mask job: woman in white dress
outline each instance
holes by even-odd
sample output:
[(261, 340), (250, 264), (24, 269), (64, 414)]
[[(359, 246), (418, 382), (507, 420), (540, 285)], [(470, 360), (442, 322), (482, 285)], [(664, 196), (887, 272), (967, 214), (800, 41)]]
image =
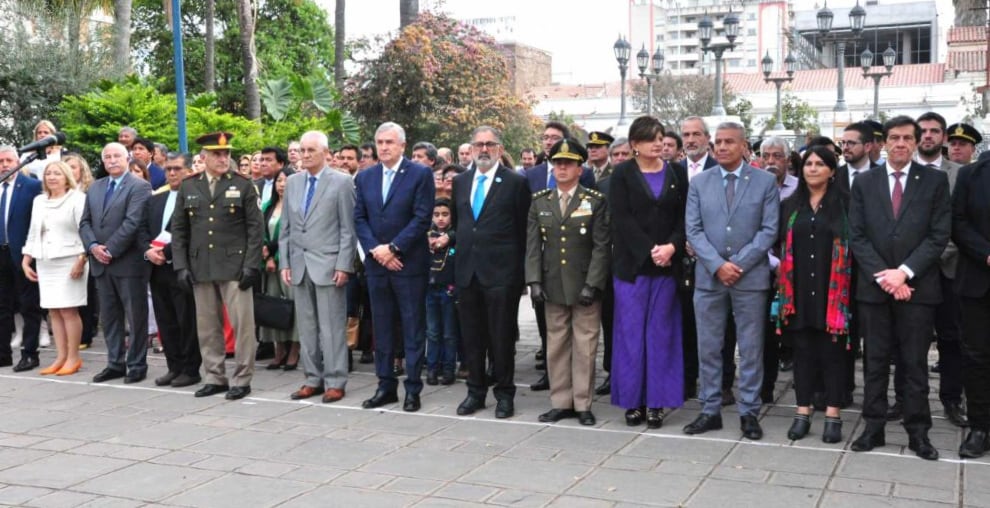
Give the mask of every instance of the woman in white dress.
[(43, 171), (42, 178), (44, 192), (36, 197), (33, 203), (31, 224), (23, 250), (22, 267), (27, 278), (39, 284), (40, 301), (41, 307), (48, 310), (53, 328), (57, 354), (55, 362), (39, 372), (43, 374), (69, 375), (76, 373), (82, 365), (79, 352), (82, 325), (77, 308), (86, 304), (88, 267), (85, 252), (78, 231), (86, 196), (75, 189), (76, 185), (70, 167), (62, 161), (49, 163)]

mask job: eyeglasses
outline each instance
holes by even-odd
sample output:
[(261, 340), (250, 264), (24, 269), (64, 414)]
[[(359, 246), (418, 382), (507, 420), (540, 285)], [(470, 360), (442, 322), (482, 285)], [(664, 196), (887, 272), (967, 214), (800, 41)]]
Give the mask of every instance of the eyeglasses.
[(563, 139), (563, 137), (562, 136), (554, 135), (543, 135), (541, 140), (548, 141), (559, 141)]
[(180, 172), (184, 170), (184, 166), (165, 166), (163, 171), (170, 172)]
[(500, 143), (492, 141), (486, 142), (475, 142), (470, 145), (476, 149), (493, 149), (501, 145)]

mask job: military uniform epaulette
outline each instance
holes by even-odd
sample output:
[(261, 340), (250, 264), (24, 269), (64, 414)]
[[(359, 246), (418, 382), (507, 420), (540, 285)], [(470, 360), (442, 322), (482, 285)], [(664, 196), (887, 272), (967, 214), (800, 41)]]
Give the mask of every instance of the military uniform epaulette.
[(168, 184), (166, 184), (158, 188), (153, 191), (152, 195), (156, 195), (163, 194), (169, 192), (171, 188)]
[(555, 190), (552, 188), (547, 188), (533, 194), (532, 197), (533, 199), (545, 196), (549, 194)]
[(203, 172), (189, 174), (183, 177), (183, 181), (197, 178), (201, 177), (205, 177), (205, 171), (201, 171)]
[(596, 190), (587, 188), (582, 188), (584, 193), (593, 197), (597, 199), (601, 199), (604, 200), (605, 198), (604, 194)]

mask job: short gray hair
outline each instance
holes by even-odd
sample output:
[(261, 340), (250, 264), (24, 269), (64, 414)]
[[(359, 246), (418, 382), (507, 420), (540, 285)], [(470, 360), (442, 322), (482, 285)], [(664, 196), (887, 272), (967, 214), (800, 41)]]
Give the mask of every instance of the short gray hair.
[(609, 154), (616, 148), (623, 145), (627, 145), (629, 142), (628, 138), (624, 137), (619, 137), (614, 140), (609, 147)]
[(320, 131), (312, 130), (304, 133), (300, 138), (300, 144), (302, 139), (309, 137), (315, 138), (317, 142), (320, 147), (325, 149), (329, 149), (329, 141), (327, 136), (324, 132)]
[(376, 129), (375, 136), (377, 138), (379, 134), (389, 131), (395, 131), (397, 134), (400, 142), (406, 143), (406, 137), (405, 130), (399, 124), (392, 122), (384, 122)]
[(682, 127), (684, 123), (688, 121), (697, 121), (701, 123), (703, 130), (707, 136), (710, 132), (707, 124), (703, 118), (699, 116), (693, 115), (694, 116), (689, 116), (681, 120), (680, 124)]
[(19, 154), (18, 153), (17, 149), (13, 146), (9, 145), (3, 145), (1, 146), (0, 147), (0, 153), (4, 153), (11, 152), (15, 154)]
[(127, 132), (131, 134), (136, 137), (138, 134), (137, 130), (132, 127), (128, 126), (124, 126), (119, 129), (118, 134), (121, 133)]
[(501, 143), (501, 132), (497, 128), (487, 125), (483, 125), (476, 128), (472, 131), (471, 136), (472, 142), (478, 134), (484, 132), (488, 132), (492, 133), (495, 137), (497, 142)]
[(738, 131), (741, 139), (746, 140), (746, 131), (745, 127), (741, 123), (730, 121), (720, 123), (716, 128), (716, 131), (721, 130), (733, 130)]
[(786, 139), (776, 136), (770, 136), (763, 140), (760, 145), (761, 154), (766, 149), (772, 147), (777, 147), (782, 149), (785, 158), (789, 158), (791, 152), (789, 144)]

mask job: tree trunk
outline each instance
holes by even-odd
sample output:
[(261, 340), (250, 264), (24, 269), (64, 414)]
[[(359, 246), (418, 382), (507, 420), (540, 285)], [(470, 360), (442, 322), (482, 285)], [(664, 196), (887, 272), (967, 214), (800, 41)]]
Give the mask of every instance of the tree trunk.
[(343, 89), (345, 79), (344, 70), (345, 48), (345, 0), (336, 0), (335, 15), (334, 21), (335, 25), (334, 74), (334, 82), (338, 91)]
[(205, 36), (205, 91), (209, 93), (215, 91), (215, 38), (214, 34), (215, 18), (215, 0), (206, 0), (206, 8), (205, 25), (206, 29)]
[(255, 24), (255, 12), (253, 0), (237, 0), (237, 12), (240, 29), (239, 37), (244, 70), (245, 100), (245, 113), (248, 119), (256, 120), (260, 118), (261, 110), (259, 89), (257, 80), (258, 72), (256, 59), (255, 36), (254, 32)]
[(418, 16), (419, 12), (419, 0), (400, 0), (400, 29), (414, 22)]
[(129, 73), (131, 69), (130, 56), (131, 16), (132, 4), (132, 0), (114, 0), (113, 57), (115, 72), (119, 75), (124, 75)]

